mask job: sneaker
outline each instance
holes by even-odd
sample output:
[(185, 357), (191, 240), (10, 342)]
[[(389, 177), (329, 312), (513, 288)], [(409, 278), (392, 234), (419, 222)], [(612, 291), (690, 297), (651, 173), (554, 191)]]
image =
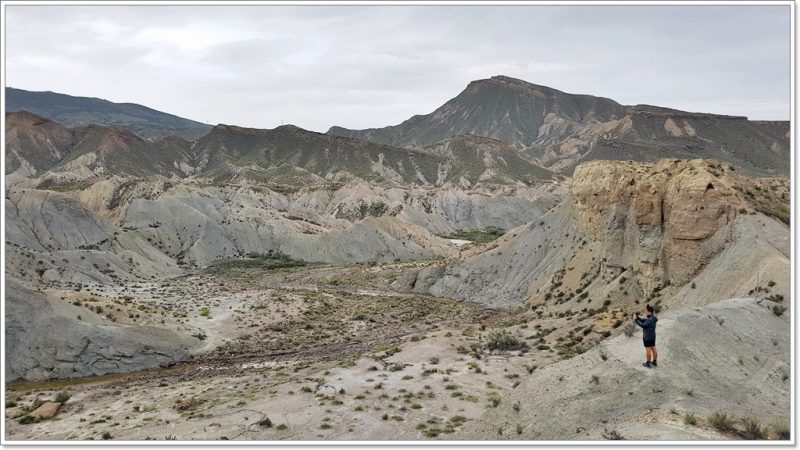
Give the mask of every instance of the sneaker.
[(657, 362), (658, 361), (652, 361), (652, 367), (656, 368), (658, 367)]
[(650, 368), (652, 367), (650, 361), (646, 361), (648, 362), (642, 363), (643, 367)]

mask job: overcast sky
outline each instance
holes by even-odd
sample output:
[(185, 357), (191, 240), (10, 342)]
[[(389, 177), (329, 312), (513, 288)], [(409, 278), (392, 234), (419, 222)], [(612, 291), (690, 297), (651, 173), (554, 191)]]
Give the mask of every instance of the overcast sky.
[(472, 80), (503, 74), (564, 91), (609, 97), (625, 104), (643, 103), (688, 110), (748, 116), (752, 119), (790, 119), (790, 6), (253, 6), (36, 6), (6, 5), (6, 85), (29, 90), (44, 90), (141, 104), (198, 121), (267, 128), (287, 123), (322, 132), (334, 124), (354, 129), (396, 124), (415, 114), (427, 114), (458, 93)]

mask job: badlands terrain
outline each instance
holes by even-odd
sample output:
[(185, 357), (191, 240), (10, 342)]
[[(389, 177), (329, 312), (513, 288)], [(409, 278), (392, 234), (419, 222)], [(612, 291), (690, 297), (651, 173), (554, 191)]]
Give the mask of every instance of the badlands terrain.
[[(665, 440), (789, 439), (790, 427), (790, 238), (789, 127), (787, 122), (763, 122), (642, 105), (625, 106), (601, 97), (569, 94), (506, 77), (475, 81), (436, 111), (383, 129), (349, 130), (335, 126), (323, 135), (288, 125), (269, 130), (223, 125), (210, 127), (136, 105), (13, 89), (6, 118), (6, 360), (5, 423), (7, 440)], [(650, 303), (658, 314), (659, 369), (644, 369), (641, 335), (630, 319)]]

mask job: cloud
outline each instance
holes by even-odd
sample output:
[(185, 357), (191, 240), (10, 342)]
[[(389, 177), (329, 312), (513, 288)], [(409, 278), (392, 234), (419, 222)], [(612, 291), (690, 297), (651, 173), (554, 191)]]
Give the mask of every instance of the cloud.
[(626, 104), (647, 103), (685, 109), (750, 116), (759, 119), (789, 119), (790, 10), (788, 6), (475, 6), (308, 6), (210, 6), (96, 6), (8, 5), (6, 18), (7, 48), (7, 84), (24, 89), (46, 90), (139, 103), (196, 120), (268, 128), (288, 122), (320, 132), (335, 124), (354, 128), (377, 127), (398, 123), (414, 114), (427, 113), (454, 96), (473, 80), (502, 73), (569, 92), (607, 96)]

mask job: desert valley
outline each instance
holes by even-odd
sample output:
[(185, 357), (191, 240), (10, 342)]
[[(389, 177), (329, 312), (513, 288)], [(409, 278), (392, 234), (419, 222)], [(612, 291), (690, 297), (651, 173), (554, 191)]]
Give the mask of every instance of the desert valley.
[[(471, 82), (460, 94), (432, 112), (386, 128), (355, 130), (334, 126), (324, 134), (286, 125), (271, 129), (203, 124), (133, 104), (6, 88), (5, 185), (6, 440), (662, 440), (789, 439), (790, 408), (790, 122), (761, 121), (645, 105), (624, 105), (608, 98), (568, 93), (502, 75)], [(652, 304), (659, 318), (659, 368), (642, 368), (641, 332), (631, 317)]]

